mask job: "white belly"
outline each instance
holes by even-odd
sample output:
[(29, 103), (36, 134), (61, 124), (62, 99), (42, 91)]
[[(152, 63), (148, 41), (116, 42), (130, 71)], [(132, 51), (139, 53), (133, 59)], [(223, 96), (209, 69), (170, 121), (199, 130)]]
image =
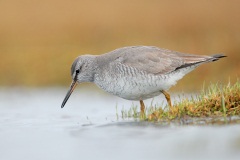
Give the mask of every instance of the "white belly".
[(100, 76), (96, 75), (94, 83), (101, 88), (107, 92), (125, 99), (130, 100), (143, 100), (151, 98), (160, 95), (162, 90), (167, 90), (172, 86), (176, 84), (179, 79), (180, 79), (186, 74), (193, 70), (196, 67), (191, 67), (193, 68), (187, 68), (174, 72), (164, 75), (154, 75), (150, 74), (146, 75), (139, 74), (135, 76), (110, 75)]

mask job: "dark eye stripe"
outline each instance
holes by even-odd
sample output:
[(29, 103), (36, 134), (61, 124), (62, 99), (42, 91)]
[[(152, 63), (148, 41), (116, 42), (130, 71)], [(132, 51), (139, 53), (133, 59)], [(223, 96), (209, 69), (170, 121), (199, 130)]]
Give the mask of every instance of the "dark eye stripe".
[(76, 70), (76, 73), (74, 79), (76, 82), (77, 78), (78, 74), (79, 74), (82, 67), (81, 65), (80, 68)]
[(79, 74), (82, 68), (82, 66), (80, 66), (80, 68), (76, 70), (76, 74)]

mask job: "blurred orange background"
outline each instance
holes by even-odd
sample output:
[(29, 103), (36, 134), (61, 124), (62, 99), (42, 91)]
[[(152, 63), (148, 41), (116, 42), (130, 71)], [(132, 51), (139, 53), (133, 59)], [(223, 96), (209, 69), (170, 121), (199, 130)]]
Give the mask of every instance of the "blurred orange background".
[(32, 87), (53, 86), (67, 86), (71, 83), (70, 70), (71, 64), (76, 57), (82, 54), (101, 54), (120, 47), (136, 45), (149, 45), (187, 53), (210, 55), (216, 53), (223, 53), (229, 57), (210, 64), (206, 64), (200, 67), (181, 80), (177, 88), (183, 88), (186, 90), (192, 90), (201, 88), (203, 83), (218, 82), (227, 83), (229, 79), (236, 80), (240, 73), (240, 1), (234, 0), (214, 0), (210, 1), (204, 0), (184, 0), (180, 1), (174, 0), (110, 0), (93, 1), (89, 0), (43, 0), (39, 1), (35, 0), (1, 0), (0, 5), (0, 86), (28, 86)]

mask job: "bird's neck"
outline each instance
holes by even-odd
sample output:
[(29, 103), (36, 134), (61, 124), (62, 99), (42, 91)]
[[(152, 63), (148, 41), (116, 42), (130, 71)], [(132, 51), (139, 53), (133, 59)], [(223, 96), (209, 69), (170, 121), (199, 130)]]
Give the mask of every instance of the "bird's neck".
[(96, 61), (96, 57), (94, 56), (90, 56), (92, 57), (88, 57), (87, 64), (88, 62), (88, 67), (87, 67), (88, 69), (86, 73), (85, 71), (84, 78), (85, 82), (94, 82), (94, 79), (97, 68)]

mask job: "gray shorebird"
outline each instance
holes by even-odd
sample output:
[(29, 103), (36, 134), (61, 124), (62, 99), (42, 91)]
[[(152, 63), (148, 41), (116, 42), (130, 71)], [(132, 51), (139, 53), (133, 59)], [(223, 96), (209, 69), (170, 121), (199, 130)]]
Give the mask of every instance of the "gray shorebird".
[(128, 100), (135, 100), (140, 101), (141, 113), (144, 113), (145, 106), (143, 100), (151, 98), (159, 95), (164, 94), (170, 108), (172, 107), (170, 96), (166, 91), (185, 75), (193, 70), (200, 65), (208, 62), (212, 62), (224, 57), (227, 57), (222, 54), (216, 54), (211, 56), (187, 54), (151, 46), (131, 46), (129, 47), (120, 48), (110, 52), (100, 55), (83, 55), (76, 58), (72, 65), (71, 70), (72, 82), (69, 90), (61, 106), (63, 108), (77, 84), (84, 82), (92, 82), (105, 91), (112, 94)]

